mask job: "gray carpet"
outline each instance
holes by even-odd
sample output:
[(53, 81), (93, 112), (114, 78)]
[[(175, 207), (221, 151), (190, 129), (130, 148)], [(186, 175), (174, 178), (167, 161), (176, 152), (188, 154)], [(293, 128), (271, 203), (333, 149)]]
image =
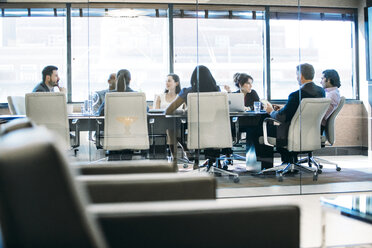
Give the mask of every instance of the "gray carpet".
[(355, 182), (372, 181), (372, 170), (360, 171), (361, 170), (347, 169), (343, 168), (339, 173), (334, 169), (330, 169), (324, 168), (323, 173), (318, 175), (318, 180), (313, 182), (313, 175), (310, 173), (305, 173), (305, 172), (294, 174), (288, 174), (283, 177), (283, 181), (279, 182), (276, 175), (254, 175), (254, 173), (246, 172), (239, 173), (240, 177), (240, 183), (235, 183), (229, 178), (225, 176), (221, 177), (216, 177), (218, 184), (218, 188), (233, 187), (261, 187), (278, 185), (279, 186), (307, 185), (316, 185), (332, 183), (349, 182)]

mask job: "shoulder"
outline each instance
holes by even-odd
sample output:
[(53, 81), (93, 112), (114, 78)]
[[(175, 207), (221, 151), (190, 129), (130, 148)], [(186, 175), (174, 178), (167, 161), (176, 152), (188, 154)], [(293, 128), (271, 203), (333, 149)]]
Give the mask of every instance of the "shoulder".
[(192, 87), (187, 87), (189, 88), (183, 88), (178, 95), (180, 97), (184, 99), (186, 99), (188, 94), (188, 93), (192, 92)]
[(38, 83), (35, 87), (32, 92), (45, 92), (50, 90), (47, 90), (47, 86), (42, 82), (40, 83)]

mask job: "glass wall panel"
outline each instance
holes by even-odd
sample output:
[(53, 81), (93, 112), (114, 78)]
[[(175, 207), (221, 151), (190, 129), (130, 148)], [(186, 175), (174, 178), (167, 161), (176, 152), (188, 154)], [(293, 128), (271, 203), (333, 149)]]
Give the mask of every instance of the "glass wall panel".
[[(147, 10), (123, 8), (106, 10), (102, 16), (95, 16), (100, 14), (99, 10), (105, 11), (102, 9), (82, 9), (83, 16), (72, 17), (72, 101), (82, 101), (87, 98), (87, 92), (92, 92), (108, 88), (107, 80), (110, 74), (115, 73), (120, 69), (127, 69), (131, 72), (132, 78), (130, 85), (131, 88), (146, 93), (147, 100), (153, 100), (154, 94), (161, 91), (164, 86), (164, 81), (167, 74), (169, 65), (168, 54), (168, 29), (167, 18), (163, 17), (155, 17), (147, 16)], [(155, 13), (154, 9), (150, 10)]]
[(312, 64), (316, 71), (314, 81), (319, 85), (322, 72), (327, 69), (336, 69), (339, 73), (341, 79), (342, 85), (340, 89), (342, 95), (352, 99), (356, 97), (355, 90), (355, 76), (353, 75), (354, 61), (353, 53), (354, 45), (354, 23), (351, 21), (335, 21), (301, 20), (299, 24), (292, 20), (282, 20), (270, 19), (270, 32), (271, 71), (271, 99), (285, 99), (288, 94), (297, 88), (295, 80), (293, 76), (293, 69), (299, 61), (307, 62)]
[(66, 87), (66, 19), (64, 10), (58, 10), (58, 15), (54, 16), (53, 8), (34, 12), (38, 16), (33, 16), (34, 10), (30, 11), (31, 16), (28, 16), (28, 9), (4, 9), (4, 17), (0, 17), (0, 55), (2, 59), (0, 61), (0, 102), (3, 103), (7, 102), (7, 96), (16, 95), (22, 95), (32, 91), (35, 86), (42, 81), (41, 71), (47, 65), (56, 65), (59, 69), (60, 85)]
[[(263, 12), (256, 12), (256, 20), (244, 18), (238, 19), (228, 19), (229, 11), (220, 11), (208, 12), (208, 18), (205, 17), (205, 11), (199, 11), (199, 19), (177, 17), (177, 13), (175, 10), (174, 29), (174, 64), (175, 72), (179, 74), (185, 83), (188, 84), (193, 69), (197, 63), (207, 66), (212, 72), (217, 82), (222, 90), (224, 85), (228, 85), (232, 91), (238, 90), (233, 82), (233, 75), (237, 72), (246, 73), (252, 76), (254, 80), (253, 87), (262, 98), (264, 98), (264, 44), (263, 40), (264, 27)], [(253, 13), (250, 11), (242, 11), (235, 13), (233, 10), (232, 15), (237, 18), (241, 16), (248, 17)], [(198, 27), (196, 30), (196, 22), (198, 22)], [(197, 53), (196, 45), (198, 45), (198, 55)]]

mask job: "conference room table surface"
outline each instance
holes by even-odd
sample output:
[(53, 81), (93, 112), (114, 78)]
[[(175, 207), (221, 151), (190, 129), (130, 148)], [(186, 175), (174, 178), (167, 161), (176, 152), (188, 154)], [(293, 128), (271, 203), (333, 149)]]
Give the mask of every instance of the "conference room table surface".
[[(236, 125), (232, 125), (233, 129), (237, 127), (240, 131), (247, 132), (247, 138), (248, 140), (247, 145), (253, 145), (256, 151), (257, 159), (261, 162), (261, 168), (269, 168), (273, 166), (273, 157), (272, 148), (262, 145), (258, 143), (258, 136), (256, 136), (258, 128), (262, 128), (262, 122), (269, 115), (263, 111), (259, 112), (249, 111), (247, 112), (230, 112), (231, 121)], [(163, 113), (152, 113), (148, 113), (149, 135), (166, 135), (167, 129), (178, 130), (184, 130), (181, 128), (186, 128), (187, 118), (187, 112), (178, 113), (173, 115), (166, 115)], [(89, 131), (99, 133), (104, 130), (104, 116), (88, 115), (84, 115), (81, 113), (68, 114), (68, 118), (70, 126), (70, 131), (77, 131), (78, 138), (81, 131)], [(8, 121), (17, 118), (22, 118), (27, 117), (24, 115), (0, 115), (0, 120)], [(100, 141), (100, 135), (97, 135), (96, 144), (97, 148), (101, 148)], [(171, 142), (175, 145), (175, 149), (177, 149), (177, 142)], [(175, 139), (178, 135), (174, 135)]]
[[(238, 129), (242, 132), (246, 132), (247, 146), (253, 146), (256, 153), (256, 157), (261, 163), (261, 168), (269, 168), (273, 166), (273, 157), (272, 148), (259, 144), (257, 135), (260, 128), (262, 128), (262, 122), (269, 115), (263, 111), (259, 112), (249, 111), (247, 112), (230, 112), (230, 116), (231, 122), (235, 124), (232, 126), (232, 130)], [(149, 135), (150, 137), (161, 136), (165, 136), (168, 130), (174, 130), (174, 139), (172, 143), (174, 144), (174, 149), (177, 150), (177, 144), (176, 137), (181, 135), (180, 139), (185, 139), (185, 132), (187, 120), (187, 112), (178, 113), (170, 115), (166, 115), (163, 113), (153, 113), (149, 112), (147, 115), (148, 119)], [(76, 123), (78, 132), (83, 131), (94, 131), (98, 134), (104, 130), (104, 116), (84, 115), (80, 113), (76, 113), (69, 115), (70, 127), (71, 129), (73, 127), (72, 122)], [(100, 144), (100, 136), (97, 136), (96, 144), (97, 148), (102, 148)], [(237, 135), (240, 132), (236, 132)], [(249, 148), (245, 149), (248, 151)]]

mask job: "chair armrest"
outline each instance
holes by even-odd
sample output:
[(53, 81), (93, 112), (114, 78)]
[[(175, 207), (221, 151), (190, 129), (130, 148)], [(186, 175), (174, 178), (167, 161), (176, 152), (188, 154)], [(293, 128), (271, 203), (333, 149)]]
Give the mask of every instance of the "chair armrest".
[(82, 162), (71, 164), (71, 166), (76, 170), (78, 174), (85, 175), (93, 175), (116, 174), (122, 174), (145, 173), (157, 173), (176, 172), (176, 169), (173, 164), (165, 160), (131, 160), (129, 161), (109, 161), (94, 163), (86, 162)]
[[(96, 216), (110, 247), (180, 247), (184, 248), (189, 247), (199, 248), (204, 247), (224, 248), (229, 247), (300, 247), (300, 209), (296, 206), (274, 205), (255, 206), (249, 205), (245, 202), (239, 202), (207, 200), (202, 201), (177, 201), (116, 204), (100, 204), (88, 206), (88, 211)], [(218, 233), (219, 229), (223, 233)], [(215, 233), (220, 236), (216, 237)]]
[(208, 174), (188, 175), (173, 173), (151, 173), (149, 174), (112, 175), (84, 176), (75, 177), (77, 181), (85, 186), (93, 203), (133, 202), (150, 201), (179, 200), (200, 199), (216, 199), (216, 179)]
[(275, 119), (268, 117), (264, 119), (263, 124), (263, 131), (264, 143), (265, 145), (273, 147), (275, 145), (271, 144), (268, 140), (267, 129), (267, 124), (268, 122), (272, 122), (280, 125), (282, 124), (281, 122)]

